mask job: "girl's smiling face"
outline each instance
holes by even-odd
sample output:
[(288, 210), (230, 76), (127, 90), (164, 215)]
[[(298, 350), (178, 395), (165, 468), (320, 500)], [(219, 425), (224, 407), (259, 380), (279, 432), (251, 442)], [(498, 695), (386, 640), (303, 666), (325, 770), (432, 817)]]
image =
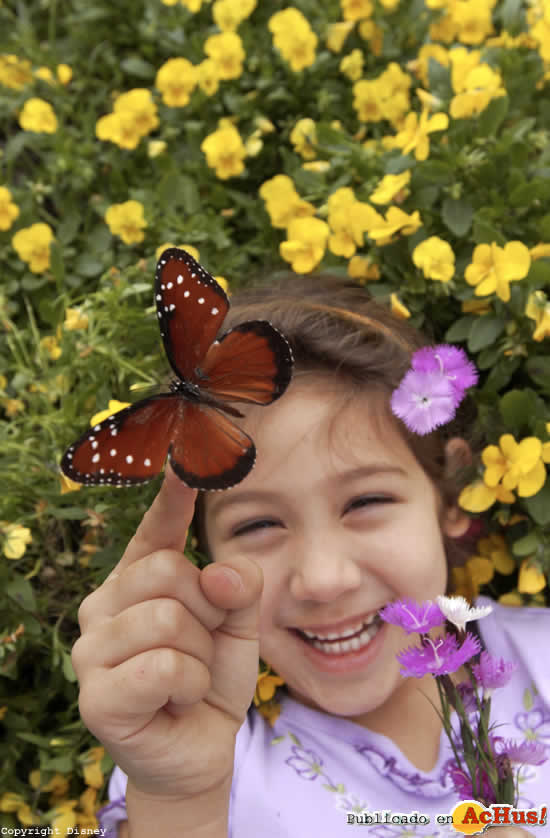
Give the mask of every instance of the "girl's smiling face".
[(264, 573), (260, 629), (261, 655), (285, 681), (291, 694), (304, 703), (336, 715), (364, 718), (387, 703), (392, 695), (414, 686), (400, 677), (396, 653), (409, 643), (401, 629), (372, 618), (389, 601), (406, 596), (425, 601), (445, 592), (448, 576), (442, 529), (450, 536), (460, 536), (468, 526), (468, 518), (455, 509), (444, 515), (439, 498), (432, 483), (390, 421), (376, 422), (366, 394), (346, 402), (344, 390), (333, 378), (317, 375), (294, 380), (283, 398), (268, 407), (251, 407), (240, 424), (253, 438), (257, 448), (256, 466), (240, 484), (222, 493), (205, 494), (205, 522), (209, 548), (214, 561), (242, 554), (258, 562)]

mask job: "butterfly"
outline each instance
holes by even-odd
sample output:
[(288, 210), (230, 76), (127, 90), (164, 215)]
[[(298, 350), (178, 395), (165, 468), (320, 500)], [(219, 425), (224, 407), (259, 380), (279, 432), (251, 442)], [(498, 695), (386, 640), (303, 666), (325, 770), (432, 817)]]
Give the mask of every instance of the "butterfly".
[(293, 364), (292, 351), (286, 338), (267, 321), (257, 320), (239, 324), (216, 338), (229, 309), (229, 300), (217, 281), (185, 250), (169, 247), (159, 258), (155, 274), (155, 299), (160, 332), (167, 357), (175, 376), (167, 392), (144, 399), (110, 416), (83, 434), (65, 453), (61, 462), (61, 471), (73, 481), (87, 485), (125, 486), (147, 482), (161, 472), (167, 458), (178, 477), (189, 487), (207, 490), (223, 490), (240, 482), (253, 467), (256, 452), (253, 440), (232, 421), (244, 415), (234, 405), (235, 401), (268, 406), (283, 394), (291, 379)]

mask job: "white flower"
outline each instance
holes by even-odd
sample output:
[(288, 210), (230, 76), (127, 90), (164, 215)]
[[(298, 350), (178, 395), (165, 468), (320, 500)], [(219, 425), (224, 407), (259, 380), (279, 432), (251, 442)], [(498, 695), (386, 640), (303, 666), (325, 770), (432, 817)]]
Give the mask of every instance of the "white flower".
[(491, 605), (475, 608), (471, 607), (467, 601), (463, 596), (457, 596), (449, 597), (440, 595), (436, 597), (437, 604), (447, 620), (452, 623), (461, 631), (465, 631), (465, 626), (467, 622), (485, 617), (493, 610)]

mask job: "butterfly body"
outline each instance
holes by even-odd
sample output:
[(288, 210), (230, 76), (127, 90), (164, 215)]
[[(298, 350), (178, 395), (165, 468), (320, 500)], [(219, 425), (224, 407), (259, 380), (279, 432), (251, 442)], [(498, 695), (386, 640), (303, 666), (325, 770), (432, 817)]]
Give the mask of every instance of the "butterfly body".
[(169, 362), (177, 376), (170, 382), (169, 392), (150, 397), (112, 415), (87, 432), (65, 452), (61, 462), (62, 471), (71, 479), (84, 484), (126, 486), (146, 482), (161, 472), (167, 457), (177, 475), (189, 486), (206, 490), (225, 489), (243, 479), (253, 466), (255, 458), (254, 442), (228, 416), (243, 417), (233, 402), (267, 405), (282, 395), (291, 378), (293, 361), (290, 346), (282, 334), (266, 321), (253, 321), (236, 326), (217, 339), (217, 334), (230, 305), (222, 287), (185, 251), (171, 247), (160, 256), (155, 277), (155, 298), (161, 335)]

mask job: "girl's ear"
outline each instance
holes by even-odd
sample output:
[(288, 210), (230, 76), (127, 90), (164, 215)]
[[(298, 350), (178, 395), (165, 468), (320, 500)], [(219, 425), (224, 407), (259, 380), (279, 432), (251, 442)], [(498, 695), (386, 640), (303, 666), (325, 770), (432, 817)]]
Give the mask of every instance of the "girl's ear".
[[(447, 475), (452, 475), (458, 470), (470, 464), (472, 460), (472, 453), (469, 444), (463, 439), (459, 437), (454, 437), (447, 441), (445, 448), (446, 464), (445, 470)], [(453, 538), (458, 538), (465, 534), (470, 525), (470, 519), (466, 512), (456, 505), (447, 510), (443, 524), (443, 528), (446, 534)]]

